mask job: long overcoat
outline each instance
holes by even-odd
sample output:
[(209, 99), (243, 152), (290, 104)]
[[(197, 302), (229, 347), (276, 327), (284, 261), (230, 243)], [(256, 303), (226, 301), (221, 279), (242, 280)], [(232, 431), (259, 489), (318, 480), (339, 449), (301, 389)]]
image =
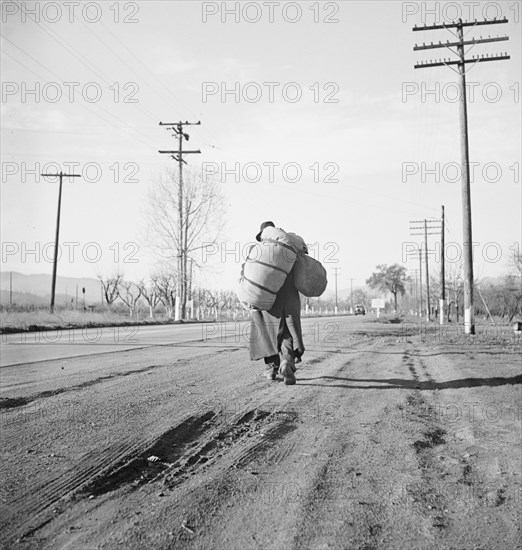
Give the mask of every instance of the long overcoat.
[(300, 314), (301, 307), (299, 293), (296, 289), (294, 283), (293, 268), (288, 275), (282, 287), (278, 293), (274, 305), (270, 311), (264, 311), (252, 310), (251, 315), (250, 346), (250, 357), (252, 361), (278, 354), (281, 349), (281, 341), (288, 333), (292, 337), (295, 354), (298, 358), (304, 353), (305, 349), (303, 341)]

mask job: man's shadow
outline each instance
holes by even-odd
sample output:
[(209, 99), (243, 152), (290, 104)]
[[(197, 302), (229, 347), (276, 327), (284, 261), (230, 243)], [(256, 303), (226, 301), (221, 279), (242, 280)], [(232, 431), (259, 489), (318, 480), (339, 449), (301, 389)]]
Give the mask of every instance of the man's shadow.
[[(467, 388), (488, 386), (489, 387), (520, 384), (522, 383), (522, 375), (518, 375), (513, 377), (467, 378), (443, 382), (427, 381), (394, 378), (382, 379), (367, 379), (351, 378), (328, 376), (323, 376), (312, 378), (298, 378), (298, 384), (303, 385), (346, 388), (353, 389), (378, 389), (382, 390), (391, 389), (399, 389), (438, 390)], [(328, 380), (357, 383), (366, 382), (372, 385), (338, 384), (302, 383), (316, 380)]]

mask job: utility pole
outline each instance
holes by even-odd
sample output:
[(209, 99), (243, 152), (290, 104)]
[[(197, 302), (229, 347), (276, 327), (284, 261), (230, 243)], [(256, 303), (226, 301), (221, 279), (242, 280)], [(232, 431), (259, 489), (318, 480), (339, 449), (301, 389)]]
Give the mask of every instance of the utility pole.
[(193, 319), (194, 315), (194, 307), (193, 286), (193, 260), (194, 259), (190, 258), (190, 273), (188, 289), (188, 296), (190, 303), (190, 319)]
[(413, 271), (415, 275), (414, 288), (414, 294), (413, 292), (414, 301), (413, 299), (414, 306), (413, 310), (415, 311), (417, 309), (418, 297), (418, 272), (415, 268)]
[(9, 288), (9, 298), (10, 306), (12, 306), (12, 278), (13, 272), (11, 271), (10, 270)]
[(354, 311), (353, 304), (353, 280), (355, 280), (354, 278), (350, 278), (350, 312), (352, 315)]
[(338, 310), (338, 289), (337, 285), (338, 271), (341, 269), (336, 267), (337, 268), (332, 268), (334, 269), (335, 285), (335, 313), (337, 316)]
[(420, 291), (419, 298), (420, 296), (419, 303), (419, 318), (423, 317), (422, 316), (422, 248), (423, 247), (419, 248), (419, 287)]
[[(449, 24), (436, 25), (419, 27), (415, 26), (412, 31), (421, 31), (446, 29), (458, 40), (454, 42), (424, 44), (421, 46), (415, 45), (414, 51), (442, 48), (446, 48), (457, 56), (458, 60), (446, 59), (418, 63), (413, 68), (424, 68), (440, 66), (447, 66), (459, 75), (460, 85), (459, 117), (460, 121), (460, 129), (462, 184), (463, 234), (464, 286), (464, 301), (465, 315), (464, 326), (466, 334), (475, 334), (473, 299), (473, 269), (472, 246), (471, 202), (470, 193), (469, 150), (467, 114), (466, 79), (466, 64), (473, 63), (469, 70), (480, 62), (510, 59), (507, 53), (503, 54), (474, 56), (470, 59), (466, 59), (466, 53), (463, 46), (471, 46), (470, 50), (477, 44), (509, 40), (508, 36), (482, 39), (464, 39), (464, 28), (485, 25), (499, 24), (508, 22), (507, 18), (499, 19), (469, 22), (464, 22), (460, 19)], [(458, 65), (458, 70), (454, 69), (452, 65)]]
[(58, 200), (57, 217), (55, 238), (55, 242), (53, 263), (52, 282), (51, 297), (50, 312), (54, 314), (55, 302), (56, 277), (57, 271), (58, 252), (59, 242), (59, 235), (60, 223), (61, 209), (62, 187), (63, 177), (68, 177), (72, 178), (77, 177), (81, 177), (80, 175), (70, 174), (64, 174), (61, 172), (58, 174), (41, 174), (42, 177), (59, 177), (59, 191)]
[[(432, 232), (428, 233), (428, 229), (433, 230), (438, 228), (432, 226), (427, 224), (440, 223), (440, 220), (429, 220), (425, 219), (421, 220), (410, 221), (410, 223), (416, 224), (421, 223), (424, 225), (420, 226), (410, 226), (410, 230), (423, 230), (423, 233), (410, 233), (410, 235), (424, 235), (425, 263), (426, 293), (426, 320), (429, 321), (431, 320), (431, 312), (429, 292), (429, 274), (428, 251), (428, 241), (427, 239), (428, 235), (432, 235), (437, 234)], [(420, 248), (420, 252), (422, 252), (422, 245)]]
[[(418, 313), (419, 317), (422, 317), (423, 303), (422, 278), (422, 247), (419, 247), (418, 256), (419, 264), (419, 268), (414, 270), (415, 274), (416, 294), (416, 306), (418, 303)], [(418, 285), (418, 292), (417, 289), (417, 283)]]
[(441, 261), (440, 290), (440, 303), (439, 307), (440, 309), (439, 314), (440, 325), (444, 325), (446, 316), (446, 304), (445, 281), (445, 210), (443, 204), (441, 207)]
[(189, 135), (183, 131), (184, 126), (196, 125), (200, 125), (201, 121), (196, 122), (181, 121), (173, 123), (166, 123), (160, 122), (159, 126), (166, 126), (168, 130), (172, 130), (175, 132), (174, 136), (178, 138), (178, 150), (159, 150), (159, 154), (169, 154), (179, 164), (179, 180), (178, 199), (179, 203), (178, 207), (179, 213), (179, 236), (180, 248), (178, 257), (179, 265), (179, 277), (176, 301), (175, 320), (185, 319), (186, 315), (187, 285), (187, 265), (186, 250), (188, 238), (188, 222), (185, 218), (183, 210), (183, 164), (187, 164), (183, 157), (186, 154), (200, 154), (201, 150), (183, 150), (183, 139), (189, 141)]
[(425, 267), (426, 289), (426, 310), (427, 308), (426, 317), (427, 321), (431, 320), (430, 302), (429, 283), (428, 249), (427, 232), (427, 222), (424, 218), (424, 233), (425, 255)]

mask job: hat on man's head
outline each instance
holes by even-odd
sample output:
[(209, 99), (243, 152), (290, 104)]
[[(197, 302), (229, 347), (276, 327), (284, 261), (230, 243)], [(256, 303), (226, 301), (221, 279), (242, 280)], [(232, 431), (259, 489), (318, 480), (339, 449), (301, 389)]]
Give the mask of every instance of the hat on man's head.
[(260, 230), (256, 237), (256, 240), (260, 242), (261, 240), (261, 235), (263, 231), (266, 227), (275, 227), (275, 224), (271, 221), (265, 221), (267, 222), (263, 222), (260, 227)]

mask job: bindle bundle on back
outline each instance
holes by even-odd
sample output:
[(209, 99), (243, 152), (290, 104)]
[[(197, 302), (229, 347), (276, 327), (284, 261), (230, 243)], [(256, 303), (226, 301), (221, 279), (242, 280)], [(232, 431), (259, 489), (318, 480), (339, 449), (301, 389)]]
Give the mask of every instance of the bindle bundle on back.
[[(289, 233), (279, 228), (268, 226), (261, 231), (259, 243), (252, 246), (243, 265), (238, 287), (236, 292), (239, 300), (245, 308), (269, 311), (274, 304), (277, 294), (283, 285), (288, 275), (300, 257), (306, 257), (307, 247), (303, 239), (294, 233)], [(296, 288), (304, 294), (316, 296), (322, 282), (318, 283), (316, 266), (312, 273), (306, 274), (302, 272), (311, 264), (305, 260), (300, 270), (301, 289), (296, 283)], [(314, 262), (324, 271), (320, 263), (310, 258)], [(326, 287), (326, 272), (324, 272), (324, 287)], [(312, 295), (305, 292), (311, 289)]]
[(264, 228), (260, 236), (260, 242), (252, 246), (243, 265), (238, 287), (236, 292), (239, 300), (246, 309), (257, 309), (267, 311), (271, 309), (275, 301), (277, 294), (283, 285), (297, 258), (298, 252), (306, 250), (306, 245), (301, 237), (278, 228), (269, 226)]

